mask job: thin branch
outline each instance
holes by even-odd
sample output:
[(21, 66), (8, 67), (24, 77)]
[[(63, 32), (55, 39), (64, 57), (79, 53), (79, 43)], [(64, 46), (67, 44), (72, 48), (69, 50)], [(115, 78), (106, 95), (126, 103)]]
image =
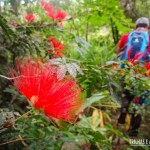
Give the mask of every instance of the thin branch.
[(0, 146), (3, 145), (9, 144), (15, 142), (23, 140), (21, 139), (17, 139), (9, 141), (2, 143), (0, 143)]
[(48, 27), (55, 24), (56, 23), (50, 23), (46, 24), (39, 25), (31, 26), (16, 26), (17, 29), (22, 28), (43, 28)]
[(94, 106), (106, 107), (113, 108), (115, 107), (116, 108), (120, 108), (122, 106), (117, 105), (119, 106), (115, 105), (117, 106), (113, 105), (108, 105), (99, 104), (92, 106), (88, 106), (93, 109), (98, 109), (95, 107)]
[(114, 107), (117, 108), (121, 108), (121, 106), (119, 105), (108, 105), (98, 104), (93, 106), (107, 107), (114, 108)]
[(21, 141), (22, 144), (27, 148), (28, 148), (27, 142), (26, 144), (24, 140), (21, 136), (20, 134), (19, 137)]
[(12, 78), (7, 77), (3, 75), (0, 75), (1, 78), (4, 78), (9, 80), (13, 80), (20, 77), (20, 76)]
[(16, 119), (15, 122), (21, 118), (27, 115), (35, 109), (31, 109), (31, 110), (25, 113), (21, 116)]
[[(55, 25), (60, 22), (62, 21), (57, 21), (59, 22), (46, 23), (48, 24), (35, 25), (21, 26), (22, 25), (18, 26), (20, 25), (16, 26), (17, 29), (22, 28), (43, 28), (48, 27), (54, 25)], [(63, 23), (65, 21), (69, 21), (73, 19), (71, 18), (70, 18), (66, 20), (63, 20)]]
[(72, 17), (72, 22), (76, 31), (77, 31), (77, 35), (79, 36), (79, 32), (77, 27), (75, 23), (73, 18)]
[[(11, 78), (8, 77), (3, 75), (0, 75), (0, 77), (5, 79), (12, 80), (22, 77), (27, 78), (25, 77), (29, 77), (30, 76), (25, 76), (23, 75)], [(33, 78), (36, 77), (38, 76), (33, 76), (32, 75)], [(41, 75), (37, 75), (39, 76), (43, 76)]]
[(29, 138), (23, 139), (19, 137), (20, 138), (18, 138), (14, 140), (9, 141), (2, 143), (0, 143), (0, 147), (2, 145), (4, 145), (12, 143), (19, 141), (29, 140), (36, 139), (38, 138)]
[(108, 67), (112, 65), (113, 64), (107, 64), (109, 65), (105, 65), (98, 67), (101, 69), (105, 68), (106, 69), (105, 67)]
[[(85, 37), (87, 42), (88, 42), (88, 38), (89, 28), (89, 22), (88, 22), (90, 18), (90, 17), (89, 15), (87, 19), (86, 30)], [(89, 11), (87, 8), (87, 16)]]

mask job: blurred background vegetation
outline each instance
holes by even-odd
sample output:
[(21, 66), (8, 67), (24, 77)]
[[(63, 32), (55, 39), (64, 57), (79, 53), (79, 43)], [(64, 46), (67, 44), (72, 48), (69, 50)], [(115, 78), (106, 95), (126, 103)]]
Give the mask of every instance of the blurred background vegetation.
[[(0, 149), (7, 150), (22, 150), (26, 149), (41, 150), (68, 150), (73, 149), (77, 150), (100, 149), (104, 150), (117, 149), (126, 149), (130, 150), (135, 149), (128, 144), (129, 137), (124, 132), (117, 129), (116, 124), (117, 117), (119, 113), (120, 101), (120, 95), (121, 90), (120, 79), (122, 75), (122, 71), (113, 69), (112, 65), (118, 65), (117, 57), (115, 52), (117, 44), (121, 35), (134, 29), (134, 22), (138, 17), (145, 16), (150, 19), (150, 13), (149, 11), (150, 1), (146, 0), (70, 0), (49, 0), (52, 6), (58, 9), (60, 8), (68, 14), (67, 18), (63, 22), (63, 27), (59, 25), (46, 15), (38, 0), (0, 0), (0, 87)], [(74, 125), (63, 122), (61, 122), (62, 128), (59, 127), (43, 115), (35, 110), (30, 113), (31, 107), (25, 97), (19, 94), (13, 87), (8, 77), (8, 68), (15, 65), (15, 60), (29, 55), (35, 57), (40, 57), (46, 60), (50, 60), (55, 64), (67, 66), (65, 73), (71, 75), (76, 79), (86, 95), (86, 102), (84, 107), (84, 111), (80, 116), (80, 120)], [(65, 45), (64, 57), (52, 57), (49, 53), (51, 46), (47, 41), (48, 36), (54, 36)], [(128, 71), (123, 72), (127, 75), (127, 85), (131, 85), (131, 83), (137, 83), (137, 90), (149, 89), (149, 79), (142, 76), (140, 81), (134, 78), (135, 74)], [(147, 125), (142, 125), (141, 131), (139, 136), (142, 138), (148, 138), (150, 131)], [(27, 22), (23, 16), (28, 13), (36, 15), (36, 21), (32, 23)], [(148, 108), (142, 117), (145, 118), (144, 123), (149, 123), (149, 118), (146, 117), (150, 114)], [(115, 145), (115, 141), (117, 137), (127, 143)], [(76, 65), (76, 68), (72, 67), (72, 63)], [(139, 147), (146, 150), (146, 147)]]

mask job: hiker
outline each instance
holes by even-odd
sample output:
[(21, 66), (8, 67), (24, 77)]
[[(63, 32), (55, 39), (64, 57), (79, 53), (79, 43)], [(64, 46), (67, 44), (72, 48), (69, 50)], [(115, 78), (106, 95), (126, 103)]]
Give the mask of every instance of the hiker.
[[(150, 23), (149, 24), (149, 19), (145, 17), (142, 17), (138, 19), (137, 18), (135, 30), (127, 34), (124, 34), (121, 38), (118, 44), (117, 53), (117, 54), (120, 58), (120, 60), (133, 60), (136, 58), (137, 61), (138, 59), (139, 64), (145, 62), (143, 63), (148, 63), (150, 58), (149, 59), (150, 49), (150, 37), (148, 31)], [(118, 123), (123, 124), (125, 124), (125, 119), (128, 112), (130, 102), (134, 100), (135, 103), (141, 105), (143, 104), (145, 100), (148, 96), (149, 91), (142, 91), (140, 97), (136, 97), (133, 92), (130, 91), (135, 89), (134, 88), (132, 85), (130, 90), (125, 88), (124, 77), (125, 79), (124, 75), (121, 79), (123, 84), (123, 89), (121, 98), (122, 100), (121, 107), (121, 111), (120, 115), (118, 119)], [(132, 114), (131, 115), (131, 121), (129, 131), (129, 135), (132, 136), (137, 136), (138, 132), (138, 128), (140, 127), (141, 120), (141, 116), (140, 114), (136, 114), (136, 110), (135, 108)], [(123, 68), (125, 67), (123, 63), (122, 63), (120, 67)]]
[[(138, 19), (137, 18), (135, 31), (140, 31), (138, 32), (142, 31), (148, 33), (149, 25), (150, 25), (149, 20), (149, 19), (145, 17), (142, 17)], [(118, 54), (119, 54), (124, 51), (124, 49), (126, 46), (128, 38), (130, 33), (126, 33), (128, 34), (124, 34), (121, 38), (118, 44), (117, 53)], [(150, 42), (149, 44), (148, 50), (150, 53)]]

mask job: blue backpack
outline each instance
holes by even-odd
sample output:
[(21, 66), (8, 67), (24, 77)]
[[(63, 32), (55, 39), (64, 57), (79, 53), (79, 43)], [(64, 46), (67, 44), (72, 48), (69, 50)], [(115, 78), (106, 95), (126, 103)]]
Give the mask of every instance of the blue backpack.
[(149, 40), (149, 36), (148, 32), (140, 31), (134, 31), (130, 33), (128, 37), (127, 43), (122, 54), (120, 58), (122, 59), (120, 60), (131, 60), (135, 58), (136, 57), (139, 62), (143, 61), (145, 62), (149, 62), (149, 55), (148, 48)]

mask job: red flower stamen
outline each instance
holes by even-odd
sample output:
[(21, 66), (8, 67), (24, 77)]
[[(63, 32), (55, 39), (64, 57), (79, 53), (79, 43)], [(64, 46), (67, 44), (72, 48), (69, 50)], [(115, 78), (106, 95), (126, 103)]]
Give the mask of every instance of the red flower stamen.
[(51, 64), (43, 64), (40, 60), (34, 61), (30, 59), (23, 59), (22, 61), (18, 61), (17, 64), (17, 70), (11, 70), (11, 76), (14, 77), (18, 77), (13, 79), (13, 84), (21, 94), (22, 94), (32, 103), (35, 108), (42, 110), (45, 114), (47, 116), (50, 118), (55, 118), (66, 121), (67, 122), (74, 122), (76, 119), (80, 109), (83, 103), (82, 101), (81, 94), (81, 90), (77, 84), (72, 78), (68, 77), (62, 80), (59, 80), (58, 76), (62, 75), (61, 74), (58, 67), (50, 65)]

